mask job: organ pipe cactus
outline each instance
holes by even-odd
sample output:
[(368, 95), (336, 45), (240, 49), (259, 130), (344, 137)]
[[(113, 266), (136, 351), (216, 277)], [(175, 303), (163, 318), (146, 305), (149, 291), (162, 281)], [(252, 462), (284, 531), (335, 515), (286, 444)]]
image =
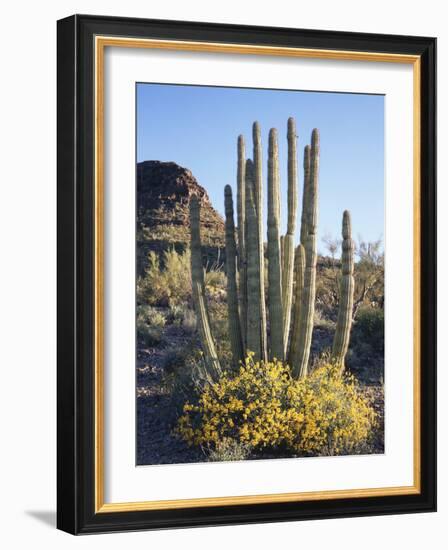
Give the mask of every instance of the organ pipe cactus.
[[(245, 158), (245, 145), (242, 135), (238, 139), (237, 190), (237, 214), (238, 226), (236, 243), (232, 191), (229, 185), (225, 187), (227, 291), (229, 336), (235, 366), (251, 350), (256, 360), (266, 360), (268, 335), (270, 343), (269, 357), (287, 361), (295, 377), (307, 376), (314, 320), (316, 284), (318, 198), (319, 150), (319, 133), (317, 129), (312, 131), (311, 144), (304, 148), (304, 179), (300, 235), (300, 244), (294, 249), (298, 191), (297, 172), (296, 127), (294, 119), (289, 118), (287, 131), (288, 149), (288, 214), (286, 235), (280, 237), (280, 189), (277, 130), (272, 128), (269, 134), (268, 159), (268, 196), (267, 231), (269, 335), (266, 320), (263, 226), (262, 152), (260, 127), (256, 121), (253, 126), (253, 160)], [(192, 233), (192, 264), (193, 294), (205, 356), (213, 374), (220, 371), (220, 367), (210, 330), (210, 325), (206, 308), (199, 228), (199, 206), (197, 198), (193, 198), (190, 210)], [(343, 366), (349, 340), (353, 305), (353, 243), (351, 239), (350, 216), (346, 210), (343, 220), (343, 241), (341, 300), (332, 354), (335, 361)]]
[(282, 264), (283, 268), (282, 277), (283, 322), (284, 346), (284, 352), (286, 355), (287, 350), (290, 325), (293, 290), (294, 260), (294, 240), (296, 224), (297, 202), (298, 185), (297, 178), (297, 153), (296, 144), (297, 140), (295, 120), (292, 117), (288, 119), (287, 135), (288, 147), (288, 199), (287, 203), (288, 207), (287, 232), (283, 239), (282, 258)]
[(225, 231), (226, 253), (227, 288), (228, 323), (230, 340), (234, 364), (238, 365), (243, 358), (243, 351), (242, 334), (238, 306), (238, 299), (236, 275), (236, 254), (235, 231), (232, 192), (230, 185), (226, 185), (225, 190)]
[(340, 301), (336, 329), (333, 343), (332, 356), (335, 362), (344, 368), (344, 363), (349, 343), (353, 311), (354, 281), (354, 245), (351, 236), (351, 219), (349, 211), (344, 211), (343, 215), (342, 232), (343, 239), (342, 246), (342, 276), (340, 286)]
[(261, 334), (262, 336), (261, 302), (260, 304), (261, 295), (260, 291), (261, 279), (264, 273), (259, 270), (260, 262), (260, 249), (258, 241), (258, 226), (254, 177), (254, 164), (249, 158), (246, 162), (246, 191), (245, 195), (246, 243), (247, 294), (247, 310), (246, 351), (252, 351), (256, 360), (263, 359), (263, 352)]
[[(256, 220), (259, 250), (258, 254), (259, 266), (259, 293), (261, 333), (260, 335), (261, 343), (261, 358), (267, 361), (267, 343), (265, 295), (264, 272), (264, 250), (263, 227), (263, 190), (262, 167), (262, 157), (261, 134), (260, 126), (258, 122), (254, 122), (253, 127), (253, 160), (254, 174), (253, 178), (257, 219)], [(249, 234), (247, 238), (253, 238)]]
[(294, 305), (292, 315), (292, 323), (290, 343), (290, 348), (288, 358), (288, 364), (292, 366), (292, 372), (293, 376), (298, 377), (300, 373), (298, 369), (300, 364), (299, 360), (300, 354), (299, 345), (300, 337), (300, 320), (305, 267), (305, 250), (303, 245), (299, 244), (296, 249), (295, 258), (296, 262), (295, 273), (295, 288)]
[(221, 368), (212, 335), (208, 310), (206, 306), (204, 271), (202, 260), (201, 240), (200, 231), (200, 204), (197, 196), (195, 195), (191, 198), (190, 205), (191, 254), (192, 295), (198, 322), (198, 326), (202, 344), (207, 372), (212, 380), (216, 380), (221, 372)]
[(246, 162), (244, 137), (241, 134), (238, 138), (238, 145), (237, 152), (238, 156), (237, 173), (237, 213), (238, 235), (238, 271), (239, 293), (240, 315), (241, 333), (243, 345), (246, 346), (246, 332), (247, 318), (246, 314), (247, 304), (247, 289), (245, 239), (245, 195), (246, 179), (245, 175), (246, 171)]
[(305, 201), (303, 205), (302, 221), (305, 225), (304, 235), (305, 265), (304, 280), (298, 334), (298, 354), (294, 357), (295, 361), (291, 365), (292, 370), (300, 377), (306, 376), (307, 372), (311, 345), (314, 317), (317, 253), (316, 249), (317, 241), (317, 222), (318, 210), (317, 206), (318, 192), (319, 148), (319, 130), (313, 129), (310, 153), (310, 167), (309, 176), (304, 183), (308, 188), (304, 191)]
[(309, 183), (310, 175), (310, 146), (306, 145), (304, 149), (304, 160), (303, 164), (304, 174), (304, 183), (303, 187), (302, 208), (301, 221), (300, 240), (301, 244), (305, 246), (307, 232), (306, 217), (307, 213), (307, 209), (305, 206), (308, 202)]
[(280, 243), (281, 259), (282, 279), (282, 293), (283, 291), (283, 278), (284, 270), (285, 264), (284, 266), (285, 258), (284, 254), (285, 240), (285, 236), (283, 235), (281, 236), (280, 237)]
[(284, 351), (283, 326), (283, 316), (281, 284), (281, 261), (280, 238), (280, 188), (278, 158), (278, 141), (276, 129), (271, 129), (269, 135), (268, 164), (268, 216), (267, 220), (268, 234), (268, 288), (270, 331), (271, 357), (283, 361)]

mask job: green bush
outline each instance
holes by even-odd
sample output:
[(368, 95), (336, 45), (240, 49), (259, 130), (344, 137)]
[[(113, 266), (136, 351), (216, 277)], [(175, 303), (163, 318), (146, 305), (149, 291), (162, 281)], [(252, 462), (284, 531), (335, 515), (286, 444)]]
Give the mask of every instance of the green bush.
[(183, 320), (185, 313), (188, 308), (184, 305), (173, 304), (170, 308), (168, 315), (170, 321), (177, 326), (180, 326)]
[(185, 305), (173, 305), (170, 309), (168, 316), (169, 319), (174, 326), (182, 328), (183, 332), (191, 335), (196, 332), (197, 322), (196, 315), (194, 311)]
[(164, 370), (166, 374), (176, 373), (180, 369), (185, 368), (185, 363), (189, 353), (189, 348), (173, 346), (167, 348), (164, 352), (162, 364)]
[(202, 391), (208, 382), (207, 369), (199, 343), (193, 337), (190, 346), (184, 348), (182, 353), (172, 348), (168, 348), (168, 352), (163, 359), (163, 384), (171, 400), (171, 405), (178, 415), (181, 415), (185, 402), (195, 399), (196, 395)]
[(139, 321), (153, 327), (163, 328), (166, 323), (166, 318), (164, 314), (160, 311), (150, 306), (141, 305), (137, 307), (137, 321)]
[(355, 337), (369, 344), (378, 351), (384, 350), (384, 310), (381, 308), (375, 308), (368, 306), (364, 306), (358, 311), (354, 327)]
[(335, 322), (324, 315), (320, 309), (315, 309), (314, 314), (314, 326), (316, 327), (334, 331), (335, 327)]
[(213, 447), (209, 449), (208, 456), (208, 460), (212, 462), (233, 461), (240, 461), (248, 459), (251, 453), (251, 447), (246, 444), (238, 442), (232, 439), (225, 439), (218, 443)]
[(145, 346), (150, 347), (155, 347), (161, 343), (162, 339), (162, 329), (159, 327), (152, 327), (141, 321), (137, 321), (137, 338), (139, 342)]
[(226, 369), (231, 367), (233, 363), (233, 359), (231, 349), (228, 328), (228, 312), (226, 303), (219, 300), (209, 299), (208, 303), (212, 332), (221, 366)]
[(193, 334), (196, 332), (197, 324), (197, 320), (196, 315), (194, 311), (190, 309), (187, 309), (184, 314), (184, 316), (182, 320), (181, 326), (183, 330), (186, 334)]
[(148, 256), (148, 265), (143, 276), (138, 278), (137, 285), (137, 299), (139, 304), (145, 304), (163, 306), (163, 307), (178, 305), (190, 301), (191, 297), (191, 287), (190, 254), (189, 250), (180, 255), (173, 247), (171, 250), (164, 251), (161, 258), (152, 250)]
[(205, 276), (205, 284), (207, 288), (212, 289), (226, 289), (227, 281), (226, 275), (225, 275), (224, 271), (217, 269), (211, 269), (210, 271), (206, 271)]
[(163, 330), (166, 323), (166, 318), (160, 311), (150, 306), (140, 305), (142, 306), (137, 306), (136, 317), (137, 338), (139, 342), (148, 347), (154, 347), (160, 344), (162, 340)]

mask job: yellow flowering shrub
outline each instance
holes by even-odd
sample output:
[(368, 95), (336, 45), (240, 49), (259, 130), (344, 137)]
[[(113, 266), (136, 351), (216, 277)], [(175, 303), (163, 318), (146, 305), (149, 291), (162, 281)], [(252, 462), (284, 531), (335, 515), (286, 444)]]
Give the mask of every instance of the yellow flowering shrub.
[(375, 413), (353, 377), (341, 373), (339, 368), (330, 364), (324, 364), (314, 369), (306, 378), (294, 380), (291, 376), (289, 367), (276, 360), (267, 363), (254, 361), (250, 353), (236, 375), (224, 373), (218, 381), (205, 387), (195, 403), (186, 402), (178, 422), (177, 431), (190, 445), (201, 445), (212, 449), (217, 448), (224, 442), (233, 441), (256, 451), (265, 448), (286, 448), (298, 455), (333, 455), (359, 452), (369, 437), (375, 422)]
[(312, 370), (309, 376), (299, 380), (289, 388), (290, 405), (302, 412), (305, 420), (298, 428), (295, 439), (288, 442), (300, 455), (324, 455), (355, 454), (364, 450), (376, 424), (376, 414), (366, 394), (362, 392), (356, 380), (351, 374), (341, 373), (339, 367), (330, 363), (325, 363)]

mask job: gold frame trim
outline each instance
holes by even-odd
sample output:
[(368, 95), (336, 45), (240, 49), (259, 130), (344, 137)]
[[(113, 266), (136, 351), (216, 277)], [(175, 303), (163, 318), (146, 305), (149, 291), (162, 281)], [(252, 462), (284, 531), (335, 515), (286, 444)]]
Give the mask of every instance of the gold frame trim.
[[(420, 138), (421, 104), (420, 90), (421, 82), (421, 56), (396, 54), (265, 46), (189, 41), (123, 38), (107, 36), (96, 36), (94, 45), (95, 65), (95, 232), (95, 321), (94, 367), (95, 381), (95, 423), (94, 427), (95, 447), (95, 490), (94, 503), (95, 513), (102, 513), (234, 505), (325, 500), (368, 497), (421, 494), (421, 436), (420, 413), (421, 402), (420, 375), (421, 364), (420, 337), (420, 280), (421, 258), (420, 233), (421, 176), (420, 163), (421, 147)], [(413, 65), (413, 187), (414, 209), (413, 213), (414, 241), (413, 291), (414, 301), (414, 386), (413, 390), (414, 458), (413, 485), (408, 486), (271, 494), (155, 501), (112, 503), (104, 502), (104, 339), (104, 137), (104, 51), (106, 47), (145, 48), (216, 53), (231, 53), (247, 55), (259, 55), (376, 62), (404, 63)]]

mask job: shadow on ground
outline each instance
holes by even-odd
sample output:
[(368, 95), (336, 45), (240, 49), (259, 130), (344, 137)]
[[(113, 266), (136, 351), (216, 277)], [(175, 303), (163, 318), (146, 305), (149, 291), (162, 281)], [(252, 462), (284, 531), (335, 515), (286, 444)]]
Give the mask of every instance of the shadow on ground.
[(24, 512), (29, 516), (30, 516), (42, 523), (52, 528), (56, 528), (56, 511), (44, 510), (28, 510)]

